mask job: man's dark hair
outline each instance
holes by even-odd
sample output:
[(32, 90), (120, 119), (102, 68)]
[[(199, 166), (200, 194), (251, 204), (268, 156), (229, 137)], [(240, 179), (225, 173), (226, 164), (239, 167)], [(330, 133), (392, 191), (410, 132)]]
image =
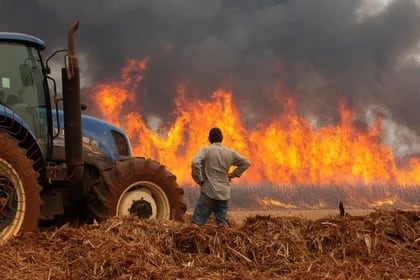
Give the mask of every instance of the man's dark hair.
[(221, 143), (223, 140), (223, 136), (222, 132), (219, 128), (215, 127), (210, 129), (208, 138), (210, 143)]

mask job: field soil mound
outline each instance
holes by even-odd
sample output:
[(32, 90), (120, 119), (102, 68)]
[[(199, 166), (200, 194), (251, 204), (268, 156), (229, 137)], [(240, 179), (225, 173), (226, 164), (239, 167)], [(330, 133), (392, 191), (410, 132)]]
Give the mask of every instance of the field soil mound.
[(234, 224), (230, 229), (208, 225), (199, 227), (184, 223), (173, 222), (164, 220), (141, 220), (133, 217), (113, 218), (101, 224), (85, 225), (78, 228), (63, 227), (55, 230), (24, 234), (12, 240), (0, 245), (0, 279), (168, 279), (349, 279), (420, 279), (420, 211), (385, 210), (377, 210), (366, 216), (339, 216), (313, 220), (291, 217), (251, 216), (239, 224)]

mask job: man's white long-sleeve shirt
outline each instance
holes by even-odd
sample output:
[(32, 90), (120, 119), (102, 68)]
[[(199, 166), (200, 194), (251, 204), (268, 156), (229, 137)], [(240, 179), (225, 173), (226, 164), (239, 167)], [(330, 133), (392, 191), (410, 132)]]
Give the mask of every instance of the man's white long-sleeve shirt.
[(192, 162), (192, 177), (196, 183), (198, 183), (202, 188), (202, 190), (209, 198), (219, 200), (229, 200), (231, 196), (231, 184), (229, 179), (229, 170), (231, 166), (237, 166), (230, 174), (233, 177), (240, 177), (243, 172), (251, 165), (250, 161), (236, 151), (228, 148), (219, 143), (214, 143), (200, 149), (193, 157)]

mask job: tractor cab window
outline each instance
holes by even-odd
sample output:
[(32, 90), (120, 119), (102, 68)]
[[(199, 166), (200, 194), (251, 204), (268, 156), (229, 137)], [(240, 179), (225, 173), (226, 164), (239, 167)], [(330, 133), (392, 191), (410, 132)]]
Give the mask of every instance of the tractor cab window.
[(33, 132), (40, 141), (46, 145), (47, 134), (48, 132), (47, 125), (46, 106), (41, 58), (37, 49), (29, 46), (10, 42), (2, 42), (0, 45), (0, 103), (9, 108), (13, 111), (15, 115), (19, 116)]

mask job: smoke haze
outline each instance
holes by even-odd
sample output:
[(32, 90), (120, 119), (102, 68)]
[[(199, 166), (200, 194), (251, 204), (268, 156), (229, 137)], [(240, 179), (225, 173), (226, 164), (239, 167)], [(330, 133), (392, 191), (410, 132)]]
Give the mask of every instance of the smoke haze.
[(33, 34), (47, 42), (46, 57), (55, 50), (66, 46), (66, 32), (73, 20), (79, 20), (78, 49), (83, 58), (82, 78), (93, 83), (118, 80), (121, 69), (129, 58), (143, 59), (149, 56), (150, 62), (144, 84), (139, 88), (137, 101), (143, 115), (152, 114), (162, 119), (170, 119), (178, 83), (185, 82), (190, 97), (207, 98), (222, 85), (232, 90), (235, 102), (243, 114), (245, 124), (251, 127), (268, 115), (281, 110), (281, 101), (290, 96), (296, 100), (298, 112), (316, 119), (318, 125), (337, 122), (337, 104), (340, 99), (364, 116), (373, 109), (381, 113), (411, 139), (420, 135), (418, 106), (420, 102), (420, 69), (419, 58), (420, 20), (419, 3), (415, 0), (388, 1), (388, 6), (378, 5), (379, 1), (345, 0), (232, 0), (172, 0), (78, 1), (33, 0), (17, 1), (1, 0), (0, 4), (2, 15), (0, 22), (0, 30)]

